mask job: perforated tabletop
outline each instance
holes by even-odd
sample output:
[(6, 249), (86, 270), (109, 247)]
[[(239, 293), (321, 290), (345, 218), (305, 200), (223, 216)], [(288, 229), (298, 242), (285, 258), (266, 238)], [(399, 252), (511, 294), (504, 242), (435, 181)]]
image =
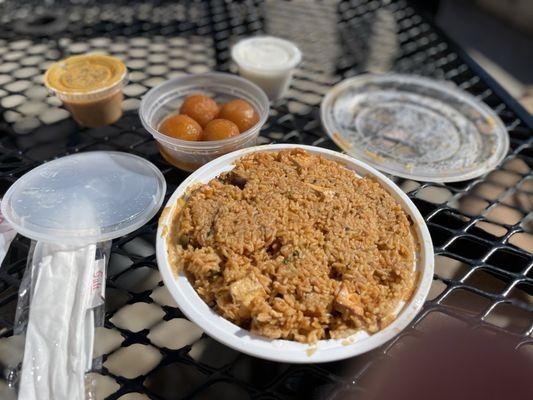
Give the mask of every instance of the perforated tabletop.
[[(207, 2), (160, 1), (156, 3), (114, 2), (110, 5), (61, 3), (54, 10), (11, 2), (0, 6), (0, 193), (4, 193), (16, 179), (40, 163), (70, 153), (94, 150), (119, 150), (143, 156), (153, 162), (166, 175), (169, 196), (187, 175), (166, 163), (158, 154), (154, 140), (143, 128), (136, 113), (143, 93), (170, 77), (213, 70), (236, 72), (229, 55), (230, 46), (241, 37), (264, 32), (297, 41), (305, 56), (287, 97), (272, 105), (270, 117), (261, 134), (261, 141), (309, 144), (338, 150), (319, 125), (319, 106), (323, 95), (338, 81), (364, 71), (382, 72), (391, 70), (449, 80), (477, 97), (497, 112), (509, 131), (511, 146), (508, 156), (495, 170), (475, 180), (449, 184), (396, 180), (414, 201), (428, 223), (436, 251), (436, 271), (429, 299), (408, 330), (374, 353), (337, 363), (317, 365), (288, 365), (258, 360), (225, 347), (206, 336), (180, 313), (163, 284), (155, 261), (156, 218), (138, 231), (113, 242), (108, 274), (105, 328), (98, 329), (94, 356), (103, 356), (103, 370), (95, 375), (99, 398), (124, 399), (161, 399), (186, 397), (247, 399), (326, 398), (341, 390), (362, 390), (361, 382), (375, 360), (388, 357), (391, 350), (436, 325), (446, 323), (474, 323), (479, 329), (504, 332), (516, 342), (516, 351), (533, 353), (533, 141), (531, 117), (458, 47), (405, 1), (370, 0), (334, 1), (245, 1), (237, 3), (215, 0)], [(112, 126), (95, 129), (80, 128), (42, 85), (42, 74), (52, 62), (64, 56), (101, 50), (124, 59), (131, 72), (125, 91), (124, 116)], [(20, 362), (23, 341), (12, 334), (18, 287), (26, 264), (30, 241), (17, 236), (0, 270), (0, 367)], [(13, 395), (0, 375), (0, 397)]]

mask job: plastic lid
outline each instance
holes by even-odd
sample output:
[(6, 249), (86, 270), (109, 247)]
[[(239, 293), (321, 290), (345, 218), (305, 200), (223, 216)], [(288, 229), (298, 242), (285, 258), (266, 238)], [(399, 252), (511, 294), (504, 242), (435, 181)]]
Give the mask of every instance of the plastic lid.
[(301, 53), (297, 46), (290, 41), (271, 36), (260, 36), (245, 39), (238, 42), (232, 49), (232, 56), (235, 62), (241, 67), (263, 72), (276, 72), (288, 70), (294, 68), (301, 60)]
[(48, 242), (71, 244), (84, 244), (100, 242), (122, 236), (142, 226), (156, 214), (162, 203), (166, 189), (166, 185), (163, 175), (153, 164), (142, 158), (127, 153), (94, 151), (67, 156), (44, 164), (32, 170), (17, 180), (6, 193), (2, 202), (2, 212), (6, 218), (19, 233), (32, 239)]
[(47, 71), (44, 78), (45, 85), (54, 92), (65, 95), (84, 95), (93, 94), (113, 88), (117, 84), (121, 82), (126, 76), (126, 66), (120, 59), (110, 56), (98, 54), (89, 54), (83, 55), (73, 56), (53, 64)]
[(421, 181), (450, 182), (472, 179), (485, 173), (501, 162), (509, 149), (509, 139), (504, 125), (497, 115), (488, 107), (467, 93), (450, 84), (416, 76), (390, 74), (386, 75), (363, 75), (343, 81), (330, 90), (321, 104), (321, 120), (328, 134), (338, 146), (351, 155), (387, 173), (397, 176)]

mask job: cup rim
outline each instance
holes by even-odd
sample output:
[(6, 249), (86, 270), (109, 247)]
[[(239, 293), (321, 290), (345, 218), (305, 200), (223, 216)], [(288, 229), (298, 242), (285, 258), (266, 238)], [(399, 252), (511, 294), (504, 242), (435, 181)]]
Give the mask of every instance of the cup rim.
[[(159, 142), (172, 146), (177, 146), (184, 149), (197, 149), (206, 150), (215, 149), (245, 141), (255, 134), (258, 134), (261, 128), (268, 119), (270, 107), (270, 103), (266, 94), (261, 88), (252, 82), (246, 79), (233, 74), (220, 72), (209, 72), (198, 74), (189, 74), (169, 79), (152, 88), (146, 93), (142, 97), (138, 113), (143, 127)], [(247, 130), (236, 136), (230, 138), (212, 141), (189, 141), (171, 137), (163, 134), (149, 124), (146, 118), (148, 107), (147, 103), (157, 90), (164, 85), (174, 84), (175, 85), (183, 84), (191, 80), (205, 78), (223, 78), (232, 80), (247, 85), (253, 90), (257, 91), (257, 96), (253, 95), (258, 103), (265, 107), (261, 110), (257, 110), (260, 118), (258, 122)]]
[[(293, 69), (302, 61), (302, 52), (294, 42), (278, 37), (267, 35), (260, 35), (247, 38), (241, 40), (234, 45), (231, 50), (231, 56), (234, 62), (241, 68), (241, 67), (264, 74), (285, 72)], [(237, 52), (238, 48), (246, 44), (246, 43), (266, 39), (270, 40), (273, 42), (277, 42), (289, 47), (294, 53), (290, 61), (287, 65), (275, 67), (263, 68), (253, 65), (251, 65), (237, 56)]]
[[(46, 71), (43, 78), (43, 82), (47, 89), (54, 94), (64, 100), (81, 99), (85, 97), (89, 100), (93, 100), (94, 96), (107, 94), (113, 91), (117, 88), (124, 85), (128, 78), (128, 70), (126, 65), (120, 58), (106, 54), (94, 52), (83, 54), (73, 55), (57, 61), (52, 64)], [(111, 83), (107, 86), (96, 89), (85, 91), (67, 91), (58, 89), (49, 83), (49, 76), (52, 72), (53, 68), (58, 66), (61, 63), (73, 59), (80, 59), (86, 57), (90, 57), (92, 56), (98, 56), (111, 59), (119, 64), (123, 70), (121, 74)]]

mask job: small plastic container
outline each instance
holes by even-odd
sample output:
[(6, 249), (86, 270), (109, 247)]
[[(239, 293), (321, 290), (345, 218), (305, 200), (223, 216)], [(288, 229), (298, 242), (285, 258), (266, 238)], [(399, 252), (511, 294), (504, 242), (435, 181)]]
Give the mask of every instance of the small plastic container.
[[(236, 150), (255, 145), (261, 128), (265, 123), (269, 113), (269, 101), (263, 90), (251, 82), (238, 76), (224, 73), (205, 73), (207, 74), (189, 75), (169, 80), (150, 90), (142, 99), (139, 113), (141, 121), (146, 130), (151, 133), (158, 143), (159, 150), (163, 158), (173, 165), (185, 171), (194, 171), (202, 165), (222, 155)], [(184, 99), (193, 93), (201, 93), (211, 97), (220, 104), (236, 98), (246, 100), (254, 107), (259, 116), (259, 122), (248, 130), (236, 136), (227, 139), (212, 141), (188, 141), (170, 137), (159, 132), (158, 127), (165, 118), (172, 114), (177, 113)]]
[(239, 68), (239, 74), (260, 86), (267, 94), (270, 100), (274, 101), (283, 97), (285, 92), (290, 85), (294, 70), (301, 60), (302, 56), (300, 51), (294, 43), (286, 40), (270, 36), (248, 38), (240, 41), (233, 47), (231, 52), (232, 58)]
[(73, 56), (53, 64), (47, 71), (44, 77), (44, 85), (61, 100), (66, 108), (71, 112), (72, 116), (80, 125), (88, 127), (99, 127), (111, 124), (119, 119), (122, 115), (122, 105), (123, 95), (122, 90), (127, 80), (127, 69), (124, 63), (118, 58), (100, 54), (88, 54), (84, 55)]

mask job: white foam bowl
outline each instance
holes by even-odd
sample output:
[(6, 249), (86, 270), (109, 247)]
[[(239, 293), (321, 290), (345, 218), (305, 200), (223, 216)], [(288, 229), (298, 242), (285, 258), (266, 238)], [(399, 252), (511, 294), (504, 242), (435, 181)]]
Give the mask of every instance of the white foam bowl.
[[(279, 144), (253, 147), (240, 150), (227, 154), (208, 163), (189, 176), (176, 190), (169, 200), (160, 220), (157, 235), (157, 262), (165, 284), (183, 313), (214, 339), (241, 352), (257, 357), (274, 361), (294, 363), (307, 363), (328, 362), (347, 358), (367, 352), (383, 344), (391, 339), (406, 327), (420, 310), (427, 296), (433, 276), (434, 264), (433, 246), (427, 227), (419, 211), (403, 191), (384, 175), (366, 164), (341, 153), (317, 147), (299, 145)], [(299, 148), (339, 162), (361, 176), (372, 176), (392, 195), (414, 222), (418, 250), (415, 267), (419, 275), (413, 296), (400, 308), (394, 321), (379, 332), (372, 334), (361, 331), (345, 339), (320, 340), (313, 345), (285, 340), (273, 340), (255, 335), (220, 316), (201, 299), (183, 273), (175, 274), (168, 260), (167, 243), (165, 233), (169, 231), (177, 200), (183, 196), (191, 185), (208, 182), (222, 173), (233, 169), (234, 162), (244, 155), (257, 152), (269, 152)]]

